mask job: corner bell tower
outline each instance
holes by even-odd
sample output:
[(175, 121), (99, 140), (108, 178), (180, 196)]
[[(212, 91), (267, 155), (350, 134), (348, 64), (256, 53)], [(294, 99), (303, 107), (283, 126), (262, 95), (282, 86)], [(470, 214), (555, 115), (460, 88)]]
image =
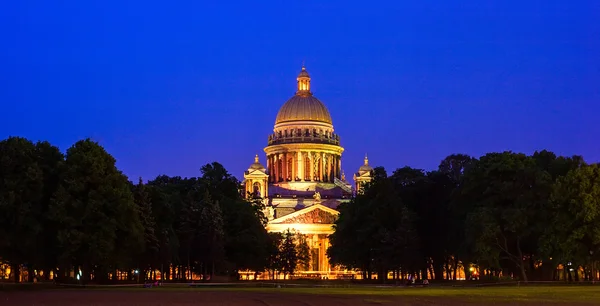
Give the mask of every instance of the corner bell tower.
[(362, 193), (361, 189), (366, 185), (364, 184), (371, 182), (373, 177), (372, 173), (373, 169), (369, 164), (368, 156), (365, 153), (364, 164), (359, 168), (358, 172), (355, 173), (353, 178), (355, 182), (355, 189), (357, 193)]
[(254, 159), (254, 163), (249, 166), (248, 170), (244, 174), (245, 190), (246, 194), (245, 195), (246, 198), (256, 197), (265, 198), (268, 196), (268, 177), (267, 170), (259, 161), (258, 155), (256, 155)]

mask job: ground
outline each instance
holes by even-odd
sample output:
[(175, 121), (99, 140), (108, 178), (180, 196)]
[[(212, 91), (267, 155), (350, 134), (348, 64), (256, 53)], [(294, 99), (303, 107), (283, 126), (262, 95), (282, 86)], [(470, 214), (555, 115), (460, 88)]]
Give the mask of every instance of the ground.
[(135, 288), (58, 289), (44, 290), (10, 291), (0, 292), (0, 305), (62, 305), (66, 306), (77, 305), (115, 306), (126, 305), (130, 306), (135, 305), (151, 306), (158, 305), (232, 305), (264, 306), (279, 305), (283, 306), (352, 305), (517, 305), (592, 305), (600, 303), (600, 287), (583, 286), (509, 287), (447, 288), (387, 288), (365, 287), (333, 288), (214, 288), (210, 287), (190, 288), (183, 286), (145, 289)]

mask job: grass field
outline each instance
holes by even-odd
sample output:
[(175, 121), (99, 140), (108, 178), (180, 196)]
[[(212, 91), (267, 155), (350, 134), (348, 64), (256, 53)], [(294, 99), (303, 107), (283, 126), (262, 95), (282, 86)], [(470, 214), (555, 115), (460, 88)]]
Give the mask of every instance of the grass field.
[(139, 288), (64, 289), (27, 291), (12, 291), (0, 293), (0, 305), (115, 305), (230, 305), (235, 306), (240, 305), (280, 305), (284, 306), (309, 305), (462, 305), (600, 305), (600, 287), (584, 286), (543, 286), (509, 287), (449, 288), (381, 288), (369, 287), (331, 288), (215, 288), (211, 287), (191, 288), (183, 287), (166, 287), (145, 289)]

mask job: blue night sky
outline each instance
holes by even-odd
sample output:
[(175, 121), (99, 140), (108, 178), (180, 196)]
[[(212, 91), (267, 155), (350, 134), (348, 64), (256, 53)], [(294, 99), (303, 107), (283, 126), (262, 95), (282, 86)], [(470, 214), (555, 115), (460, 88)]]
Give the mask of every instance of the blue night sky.
[(48, 140), (65, 150), (77, 140), (88, 137), (100, 142), (117, 160), (117, 164), (133, 181), (139, 176), (149, 179), (161, 174), (197, 177), (200, 165), (217, 160), (239, 178), (258, 152), (264, 164), (264, 149), (279, 107), (296, 92), (296, 76), (304, 60), (311, 76), (313, 93), (328, 106), (345, 150), (342, 166), (348, 178), (361, 165), (364, 154), (368, 153), (371, 164), (385, 166), (388, 171), (407, 165), (431, 170), (450, 153), (465, 153), (478, 157), (486, 152), (509, 150), (530, 153), (545, 148), (564, 155), (582, 154), (588, 162), (600, 162), (600, 1), (271, 1), (25, 1), (6, 1), (0, 8), (0, 138), (20, 135), (34, 140)]

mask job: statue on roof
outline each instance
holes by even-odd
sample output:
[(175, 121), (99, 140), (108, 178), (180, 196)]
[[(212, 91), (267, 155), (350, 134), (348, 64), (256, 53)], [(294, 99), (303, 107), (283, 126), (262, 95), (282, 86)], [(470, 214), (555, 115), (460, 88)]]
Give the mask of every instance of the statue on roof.
[(274, 219), (275, 210), (274, 210), (273, 206), (269, 205), (265, 207), (263, 212), (268, 221), (270, 221)]
[(316, 191), (314, 195), (313, 196), (313, 197), (315, 201), (315, 203), (320, 203), (321, 199), (321, 197), (320, 193)]

